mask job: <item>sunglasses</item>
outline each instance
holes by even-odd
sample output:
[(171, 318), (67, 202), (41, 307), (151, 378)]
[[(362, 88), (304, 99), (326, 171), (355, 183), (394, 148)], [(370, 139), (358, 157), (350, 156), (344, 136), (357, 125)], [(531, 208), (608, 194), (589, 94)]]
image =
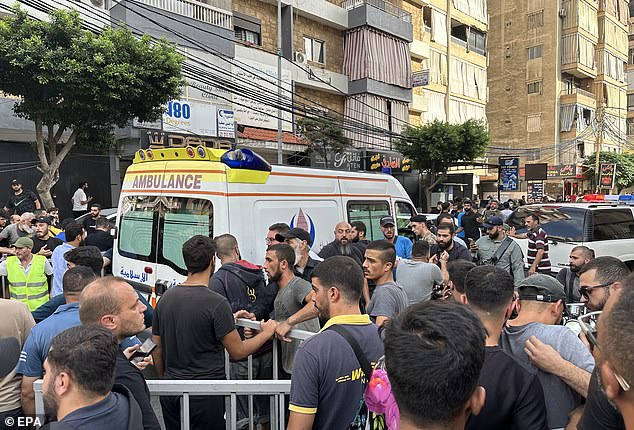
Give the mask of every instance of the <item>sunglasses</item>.
[[(602, 312), (603, 311), (595, 311), (597, 312), (592, 312), (579, 317), (578, 320), (581, 329), (584, 334), (593, 348), (596, 348), (600, 351), (602, 351), (598, 343), (597, 334), (597, 321)], [(630, 384), (620, 375), (613, 369), (614, 375), (623, 391), (628, 392), (631, 388)]]
[(589, 299), (589, 291), (600, 288), (605, 288), (610, 286), (615, 282), (608, 282), (606, 283), (594, 286), (581, 286), (580, 289), (580, 295), (586, 299)]

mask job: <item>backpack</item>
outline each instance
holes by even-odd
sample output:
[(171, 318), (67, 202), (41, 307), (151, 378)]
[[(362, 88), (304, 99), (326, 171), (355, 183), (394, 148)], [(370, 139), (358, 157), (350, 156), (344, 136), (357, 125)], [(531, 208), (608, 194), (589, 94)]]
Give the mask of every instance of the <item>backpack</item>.
[(331, 330), (336, 332), (344, 338), (351, 347), (362, 369), (365, 378), (365, 382), (363, 391), (364, 393), (359, 401), (355, 417), (352, 422), (347, 428), (347, 430), (383, 430), (387, 429), (384, 416), (370, 411), (365, 401), (365, 394), (373, 372), (372, 365), (362, 351), (358, 343), (351, 333), (343, 327), (338, 325), (332, 325), (326, 329)]

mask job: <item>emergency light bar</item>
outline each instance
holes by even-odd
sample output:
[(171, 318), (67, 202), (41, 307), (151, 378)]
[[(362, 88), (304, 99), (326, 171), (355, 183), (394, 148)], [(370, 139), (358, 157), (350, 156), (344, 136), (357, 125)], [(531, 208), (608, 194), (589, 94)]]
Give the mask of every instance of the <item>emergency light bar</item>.
[(272, 169), (271, 165), (263, 158), (249, 149), (243, 148), (245, 149), (237, 149), (228, 151), (223, 154), (220, 161), (231, 168), (246, 169), (253, 170), (266, 171), (270, 172)]
[(594, 194), (588, 194), (583, 196), (583, 202), (595, 202), (618, 203), (634, 203), (634, 195), (616, 195)]

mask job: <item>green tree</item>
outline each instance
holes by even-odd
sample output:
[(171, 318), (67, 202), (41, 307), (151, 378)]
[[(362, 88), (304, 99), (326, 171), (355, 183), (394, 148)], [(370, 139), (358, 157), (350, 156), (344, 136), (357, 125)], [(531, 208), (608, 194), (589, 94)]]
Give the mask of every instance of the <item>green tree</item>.
[(84, 29), (77, 11), (52, 11), (49, 22), (31, 19), (24, 10), (14, 6), (12, 15), (0, 19), (0, 91), (21, 97), (13, 109), (16, 115), (34, 122), (35, 132), (35, 146), (42, 176), (36, 188), (45, 207), (54, 206), (50, 191), (59, 179), (59, 166), (75, 145), (101, 146), (113, 144), (112, 130), (114, 126), (123, 127), (135, 116), (142, 121), (153, 121), (161, 116), (164, 103), (179, 96), (182, 84), (181, 71), (183, 59), (166, 40), (154, 41), (148, 36), (137, 38), (129, 31), (121, 28), (106, 28), (98, 35)]
[(420, 183), (425, 199), (425, 207), (429, 210), (432, 189), (443, 182), (446, 178), (447, 171), (451, 165), (459, 161), (469, 162), (484, 155), (486, 148), (490, 141), (488, 130), (482, 121), (469, 120), (462, 124), (451, 124), (437, 120), (428, 124), (417, 126), (407, 126), (403, 131), (401, 141), (396, 144), (397, 150), (413, 161), (413, 166), (421, 172)]
[[(624, 189), (634, 186), (634, 154), (619, 154), (611, 152), (599, 152), (599, 163), (612, 163), (616, 164), (615, 184), (618, 194)], [(596, 158), (594, 154), (586, 158), (583, 164), (587, 169), (587, 177), (592, 178), (596, 178), (595, 165)]]
[(326, 168), (328, 168), (328, 151), (335, 153), (340, 152), (351, 146), (351, 141), (344, 134), (340, 123), (333, 119), (326, 117), (304, 117), (297, 120), (296, 124), (297, 134), (306, 141), (310, 143), (309, 151), (317, 151), (323, 156)]

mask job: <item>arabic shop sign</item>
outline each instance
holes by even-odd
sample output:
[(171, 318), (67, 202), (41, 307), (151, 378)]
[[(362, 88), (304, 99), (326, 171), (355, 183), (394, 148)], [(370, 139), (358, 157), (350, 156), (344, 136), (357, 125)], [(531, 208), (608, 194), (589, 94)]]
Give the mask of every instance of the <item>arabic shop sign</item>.
[(603, 163), (600, 167), (600, 184), (601, 188), (610, 189), (614, 187), (614, 183), (616, 171), (616, 164), (610, 163)]
[(320, 151), (313, 151), (311, 155), (311, 166), (316, 167), (348, 171), (357, 171), (362, 169), (362, 151), (354, 149), (347, 149), (340, 152), (327, 151), (327, 158), (328, 164), (324, 163), (324, 154)]
[(381, 172), (389, 174), (394, 173), (407, 173), (412, 171), (412, 163), (410, 159), (403, 156), (402, 154), (394, 152), (372, 151), (365, 151), (365, 170), (376, 172)]
[(550, 164), (548, 167), (547, 174), (548, 178), (583, 178), (583, 173), (581, 165), (577, 165), (573, 163), (563, 164), (551, 166)]

